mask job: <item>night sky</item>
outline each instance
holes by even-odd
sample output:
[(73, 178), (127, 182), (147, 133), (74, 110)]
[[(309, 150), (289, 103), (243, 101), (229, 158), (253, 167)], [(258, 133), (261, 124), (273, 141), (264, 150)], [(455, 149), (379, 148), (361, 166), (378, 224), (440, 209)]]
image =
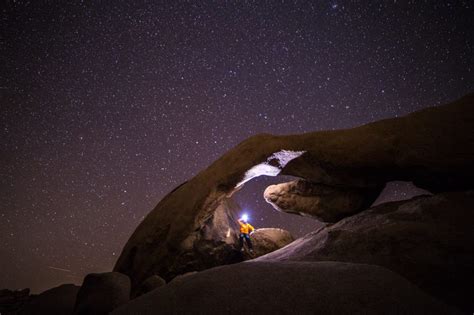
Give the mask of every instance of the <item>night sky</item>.
[[(0, 112), (1, 153), (0, 176), (0, 288), (30, 288), (36, 293), (63, 283), (81, 283), (86, 273), (110, 271), (129, 237), (140, 222), (170, 190), (196, 174), (241, 141), (256, 133), (291, 134), (322, 130), (347, 128), (386, 118), (399, 116), (430, 106), (446, 103), (473, 91), (473, 12), (469, 1), (260, 1), (246, 3), (238, 1), (179, 2), (85, 1), (23, 1), (2, 1), (1, 33)], [(236, 196), (256, 227), (284, 227), (299, 237), (320, 224), (314, 220), (276, 212), (261, 197), (266, 184), (280, 182), (282, 178), (259, 178), (247, 184)], [(418, 192), (408, 184), (395, 183), (383, 195), (382, 200), (405, 199)]]

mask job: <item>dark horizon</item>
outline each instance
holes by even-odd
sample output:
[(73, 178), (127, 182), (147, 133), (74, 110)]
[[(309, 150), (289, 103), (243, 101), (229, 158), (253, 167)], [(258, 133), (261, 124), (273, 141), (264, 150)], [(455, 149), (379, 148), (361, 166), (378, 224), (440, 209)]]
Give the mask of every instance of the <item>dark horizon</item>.
[[(17, 1), (7, 1), (2, 7), (2, 72), (1, 147), (0, 270), (0, 288), (17, 289), (29, 287), (34, 294), (63, 283), (80, 284), (87, 273), (110, 271), (131, 234), (141, 221), (169, 191), (192, 177), (241, 141), (257, 133), (291, 134), (353, 127), (382, 119), (402, 116), (414, 111), (451, 102), (473, 92), (472, 7), (468, 2), (430, 4), (416, 2), (370, 3), (360, 6), (348, 1), (249, 4), (211, 1), (203, 4), (68, 3), (63, 4)], [(299, 237), (311, 231), (320, 223), (305, 218), (276, 212), (261, 196), (265, 187), (282, 178), (259, 178), (247, 184), (237, 196), (238, 203), (249, 211), (255, 227), (283, 227)], [(407, 183), (392, 183), (382, 200), (406, 199), (421, 192)]]

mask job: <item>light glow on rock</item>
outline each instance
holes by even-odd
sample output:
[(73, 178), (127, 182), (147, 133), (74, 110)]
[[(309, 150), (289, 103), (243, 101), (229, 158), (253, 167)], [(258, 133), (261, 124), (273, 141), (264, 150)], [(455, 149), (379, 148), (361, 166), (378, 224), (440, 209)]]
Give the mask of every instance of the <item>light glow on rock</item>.
[(307, 151), (296, 151), (286, 150), (282, 150), (277, 152), (276, 152), (270, 156), (267, 160), (269, 162), (273, 160), (277, 160), (280, 166), (280, 168), (283, 168), (292, 160), (299, 157)]
[[(270, 155), (265, 162), (259, 164), (254, 166), (248, 170), (245, 174), (243, 178), (235, 187), (239, 187), (248, 181), (254, 178), (262, 175), (271, 176), (277, 176), (286, 165), (292, 160), (299, 157), (307, 151), (301, 151), (281, 150)], [(276, 160), (278, 166), (271, 165), (270, 163), (274, 164), (276, 163), (272, 162)]]

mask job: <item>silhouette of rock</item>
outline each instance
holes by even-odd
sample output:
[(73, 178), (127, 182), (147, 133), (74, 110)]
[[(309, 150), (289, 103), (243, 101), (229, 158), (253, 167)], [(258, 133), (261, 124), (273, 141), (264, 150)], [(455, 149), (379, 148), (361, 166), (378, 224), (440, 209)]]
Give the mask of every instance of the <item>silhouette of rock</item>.
[(245, 262), (236, 264), (218, 267), (187, 276), (178, 282), (173, 282), (135, 299), (113, 311), (112, 315), (129, 314), (173, 314), (192, 314), (196, 313), (209, 314), (445, 314), (460, 314), (457, 311), (434, 299), (403, 278), (387, 269), (377, 266), (335, 262)]
[(108, 272), (106, 273), (92, 273), (87, 275), (84, 279), (82, 286), (77, 294), (77, 298), (73, 313), (79, 315), (107, 314), (117, 307), (129, 301), (130, 297), (130, 280), (128, 276), (117, 272)]
[(18, 314), (22, 315), (47, 314), (68, 315), (72, 314), (76, 299), (76, 296), (80, 287), (73, 284), (62, 284), (62, 285), (49, 289), (37, 295), (32, 295), (30, 300), (23, 306)]
[(286, 247), (256, 259), (258, 261), (341, 261), (357, 263), (364, 263), (383, 266), (400, 274), (427, 292), (436, 297), (469, 312), (474, 310), (474, 301), (471, 296), (474, 291), (474, 230), (472, 226), (474, 219), (474, 191), (442, 193), (432, 196), (420, 196), (407, 201), (401, 201), (382, 204), (345, 219), (331, 226), (323, 228), (295, 241)]
[[(256, 135), (239, 144), (194, 177), (165, 196), (140, 224), (129, 239), (113, 269), (131, 276), (133, 291), (150, 275), (158, 274), (167, 280), (185, 272), (204, 269), (235, 261), (234, 248), (233, 222), (221, 225), (218, 216), (227, 217), (233, 202), (229, 197), (244, 185), (246, 181), (261, 175), (293, 175), (313, 184), (329, 186), (333, 195), (359, 192), (358, 200), (349, 212), (343, 207), (333, 207), (325, 211), (321, 217), (330, 221), (337, 220), (365, 209), (374, 200), (387, 181), (412, 181), (416, 186), (434, 192), (472, 189), (474, 185), (474, 169), (471, 164), (474, 159), (474, 93), (450, 104), (422, 110), (400, 118), (388, 119), (351, 129), (308, 133), (299, 135), (277, 136), (266, 134)], [(298, 209), (299, 213), (315, 215), (313, 210)], [(226, 230), (230, 231), (230, 237), (223, 237), (221, 233)]]
[(0, 314), (4, 314), (15, 313), (20, 309), (31, 299), (32, 295), (29, 294), (31, 289), (26, 288), (21, 290), (17, 290), (1, 289), (0, 292)]

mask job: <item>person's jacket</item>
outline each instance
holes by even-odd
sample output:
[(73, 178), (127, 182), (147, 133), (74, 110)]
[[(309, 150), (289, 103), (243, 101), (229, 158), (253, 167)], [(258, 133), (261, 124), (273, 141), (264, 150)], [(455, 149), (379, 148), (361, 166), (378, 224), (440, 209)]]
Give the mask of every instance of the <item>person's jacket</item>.
[(240, 228), (240, 233), (248, 234), (253, 231), (254, 231), (254, 227), (248, 223), (245, 223), (239, 220)]

